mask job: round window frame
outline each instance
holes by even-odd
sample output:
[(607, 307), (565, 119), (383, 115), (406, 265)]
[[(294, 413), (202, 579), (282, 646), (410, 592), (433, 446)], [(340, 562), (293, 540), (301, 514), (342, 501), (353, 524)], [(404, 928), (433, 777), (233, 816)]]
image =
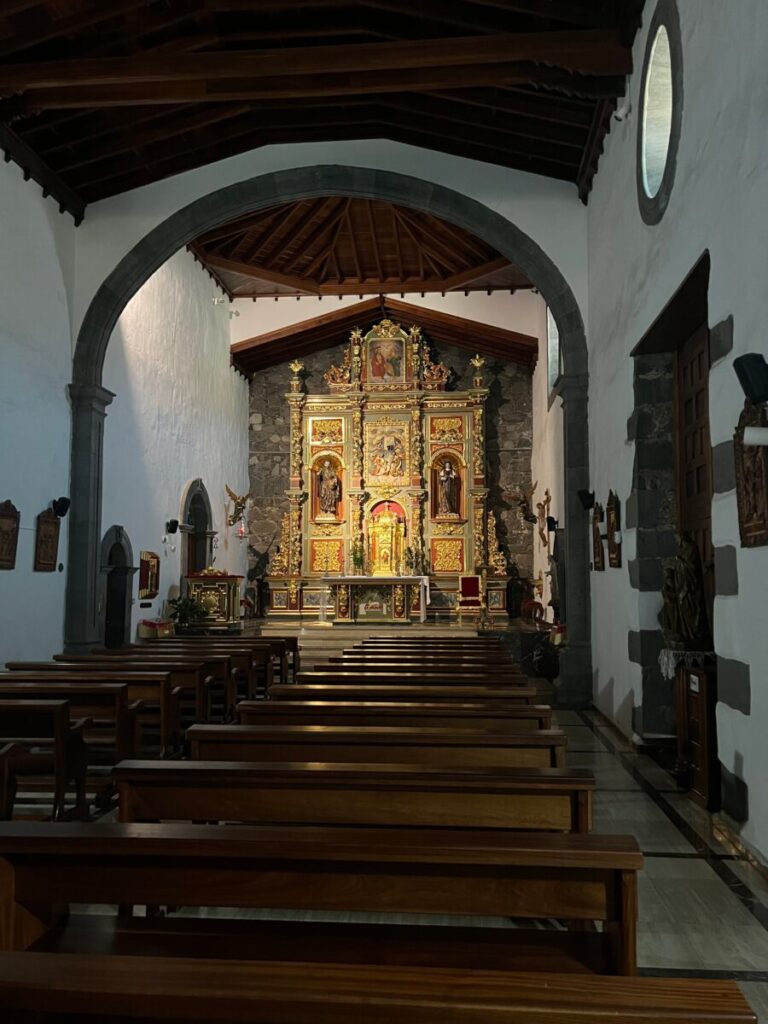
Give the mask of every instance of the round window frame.
[[(655, 225), (661, 220), (667, 207), (674, 185), (683, 113), (683, 62), (679, 15), (675, 0), (659, 0), (650, 23), (646, 44), (640, 86), (639, 116), (637, 123), (636, 179), (639, 209), (642, 219), (647, 225)], [(665, 29), (669, 43), (672, 86), (672, 111), (670, 133), (665, 166), (659, 188), (654, 196), (649, 196), (645, 189), (644, 160), (644, 130), (646, 90), (652, 55), (658, 32), (661, 27)]]

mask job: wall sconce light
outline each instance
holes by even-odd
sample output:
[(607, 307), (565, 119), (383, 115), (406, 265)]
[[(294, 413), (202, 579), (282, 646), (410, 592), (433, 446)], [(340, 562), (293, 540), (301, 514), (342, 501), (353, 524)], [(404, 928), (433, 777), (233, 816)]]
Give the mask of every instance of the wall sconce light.
[(237, 532), (238, 537), (241, 541), (245, 539), (246, 535), (246, 530), (245, 523), (241, 520), (238, 525)]
[(227, 301), (225, 296), (212, 296), (212, 304), (217, 305), (223, 305)]
[(176, 519), (172, 519), (167, 521), (165, 525), (165, 532), (168, 534), (174, 534), (178, 532), (179, 525), (179, 521)]
[(70, 507), (71, 502), (68, 497), (60, 497), (52, 501), (52, 509), (56, 518), (62, 518), (66, 516)]
[(595, 491), (591, 492), (583, 489), (577, 491), (577, 495), (585, 511), (589, 511), (594, 507), (595, 501)]

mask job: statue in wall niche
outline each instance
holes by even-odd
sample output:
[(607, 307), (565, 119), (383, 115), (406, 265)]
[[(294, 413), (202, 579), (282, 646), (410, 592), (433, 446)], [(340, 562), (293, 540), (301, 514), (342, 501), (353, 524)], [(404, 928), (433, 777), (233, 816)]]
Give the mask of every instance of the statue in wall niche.
[(678, 535), (678, 547), (673, 566), (666, 569), (662, 591), (663, 607), (657, 618), (668, 640), (696, 647), (708, 645), (710, 638), (706, 612), (703, 574), (700, 555), (697, 546), (689, 533), (685, 532)]
[(680, 634), (686, 642), (699, 643), (707, 639), (708, 633), (703, 576), (700, 554), (690, 533), (684, 532), (678, 536), (678, 550), (675, 558), (674, 575), (678, 609)]
[(676, 641), (681, 641), (679, 616), (675, 578), (675, 571), (672, 566), (665, 569), (665, 576), (662, 590), (663, 606), (658, 616), (659, 624), (669, 640)]
[(340, 491), (340, 482), (334, 466), (330, 460), (325, 459), (317, 475), (317, 489), (319, 509), (322, 514), (336, 516)]
[(458, 483), (458, 473), (450, 460), (446, 459), (438, 475), (439, 484), (438, 505), (438, 515), (458, 515), (457, 501)]

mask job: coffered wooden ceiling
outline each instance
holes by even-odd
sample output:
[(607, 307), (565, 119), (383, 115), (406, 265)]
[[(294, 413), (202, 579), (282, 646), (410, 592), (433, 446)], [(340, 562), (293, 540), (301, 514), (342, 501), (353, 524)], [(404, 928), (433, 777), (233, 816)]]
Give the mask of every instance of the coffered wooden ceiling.
[(643, 0), (196, 0), (2, 0), (0, 7), (0, 147), (79, 220), (86, 204), (225, 157), (267, 144), (342, 139), (385, 138), (574, 182), (586, 201), (616, 98), (623, 94)]
[(428, 341), (449, 344), (474, 352), (479, 352), (493, 359), (516, 363), (527, 367), (532, 374), (537, 360), (538, 342), (535, 337), (387, 297), (380, 297), (359, 302), (302, 322), (236, 343), (231, 346), (231, 362), (236, 369), (247, 376), (271, 366), (335, 346), (347, 340), (352, 329), (356, 327), (366, 331), (380, 319), (389, 318), (407, 327), (416, 323), (422, 328)]
[(386, 202), (338, 197), (323, 197), (297, 201), (245, 216), (214, 230), (196, 240), (190, 248), (232, 298), (295, 295), (328, 295), (487, 290), (513, 290), (532, 287), (525, 275), (491, 247), (466, 232), (432, 216)]

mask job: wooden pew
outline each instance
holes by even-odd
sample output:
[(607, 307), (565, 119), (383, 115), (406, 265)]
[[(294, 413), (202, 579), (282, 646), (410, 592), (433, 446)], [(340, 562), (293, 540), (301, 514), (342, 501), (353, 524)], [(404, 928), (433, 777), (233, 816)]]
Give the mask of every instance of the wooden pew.
[(37, 681), (12, 682), (10, 674), (0, 673), (0, 700), (67, 700), (73, 713), (78, 717), (90, 719), (84, 738), (92, 757), (91, 764), (113, 764), (138, 755), (137, 730), (137, 713), (141, 708), (141, 702), (129, 700), (129, 689), (126, 684), (94, 682), (64, 683), (52, 679), (50, 674), (44, 675)]
[[(554, 918), (584, 926), (599, 921), (603, 929), (592, 932), (510, 928), (403, 927), (395, 931), (410, 951), (405, 955), (395, 942), (393, 953), (425, 965), (450, 964), (452, 942), (459, 941), (463, 957), (471, 947), (476, 966), (512, 967), (534, 962), (538, 970), (578, 969), (630, 975), (636, 973), (636, 874), (643, 860), (634, 837), (449, 829), (194, 825), (57, 824), (0, 822), (0, 908), (0, 949), (6, 951), (60, 944), (76, 917), (65, 918), (67, 906), (74, 903), (297, 910), (383, 912), (509, 917), (530, 921)], [(305, 948), (322, 949), (324, 958), (333, 960), (332, 930), (323, 938), (297, 921), (291, 942), (280, 948), (279, 957), (302, 959)], [(256, 921), (236, 938), (240, 957), (252, 943), (275, 959), (275, 945), (265, 921)], [(367, 949), (358, 953), (382, 963), (387, 927), (377, 924), (357, 932), (367, 937)], [(119, 918), (106, 919), (108, 949), (119, 954)], [(334, 930), (345, 938), (341, 957), (349, 954), (349, 927)], [(86, 942), (93, 942), (94, 918), (90, 916), (84, 929)], [(194, 917), (172, 925), (195, 930)]]
[(160, 734), (160, 756), (169, 756), (179, 747), (181, 740), (181, 723), (179, 706), (180, 688), (173, 685), (173, 673), (166, 671), (149, 671), (147, 666), (122, 666), (111, 662), (83, 661), (75, 663), (40, 663), (40, 669), (3, 673), (2, 680), (9, 683), (80, 684), (125, 684), (128, 688), (128, 694), (130, 702), (140, 702), (142, 706), (137, 712), (142, 722), (158, 726)]
[(244, 680), (247, 686), (247, 696), (256, 696), (261, 683), (265, 691), (274, 680), (274, 668), (271, 651), (268, 644), (259, 646), (199, 638), (195, 641), (188, 640), (185, 636), (149, 640), (123, 648), (126, 653), (140, 657), (170, 657), (174, 656), (189, 657), (212, 657), (221, 656), (229, 658), (237, 680)]
[(225, 703), (234, 700), (235, 688), (231, 659), (225, 655), (191, 655), (169, 652), (167, 656), (153, 656), (150, 651), (145, 654), (131, 649), (131, 653), (54, 655), (54, 662), (74, 668), (93, 664), (97, 672), (106, 668), (115, 671), (164, 672), (170, 674), (173, 687), (193, 705), (194, 718), (198, 721), (209, 721), (210, 691), (215, 682), (223, 689)]
[(245, 725), (334, 725), (352, 727), (360, 725), (379, 726), (391, 726), (475, 728), (500, 732), (525, 732), (552, 728), (552, 710), (548, 705), (504, 704), (495, 702), (491, 710), (486, 703), (423, 703), (393, 702), (293, 701), (271, 700), (267, 701), (241, 701), (237, 706), (238, 723)]
[(26, 952), (0, 954), (0, 1001), (11, 1015), (8, 1024), (40, 1024), (40, 1013), (49, 1024), (123, 1024), (136, 1019), (148, 1024), (178, 1024), (178, 1020), (225, 1024), (241, 1021), (259, 1024), (464, 1024), (606, 1024), (757, 1024), (757, 1019), (735, 981), (668, 978), (624, 978), (439, 968), (324, 963), (319, 958), (312, 963), (251, 962), (235, 959), (146, 958), (138, 970), (135, 956), (80, 955)]
[(150, 638), (140, 641), (138, 647), (148, 647), (156, 649), (163, 649), (163, 645), (185, 645), (190, 651), (212, 645), (218, 645), (224, 649), (235, 648), (239, 649), (243, 648), (253, 651), (265, 673), (267, 686), (274, 681), (274, 671), (271, 659), (278, 661), (280, 682), (288, 682), (288, 655), (290, 651), (289, 645), (283, 638), (268, 638), (245, 636), (241, 634), (201, 636), (189, 636), (184, 634), (175, 636), (159, 638)]
[(397, 672), (420, 673), (432, 675), (458, 675), (472, 679), (512, 681), (518, 680), (522, 683), (527, 678), (515, 666), (494, 661), (467, 660), (457, 657), (441, 659), (425, 658), (409, 658), (405, 656), (392, 656), (355, 658), (341, 655), (329, 658), (327, 663), (314, 671), (353, 672), (367, 675)]
[(560, 729), (506, 734), (481, 730), (392, 726), (384, 727), (357, 726), (353, 727), (305, 725), (275, 726), (198, 725), (186, 730), (192, 759), (211, 761), (277, 761), (356, 762), (361, 763), (562, 768), (565, 764), (566, 736)]
[(186, 635), (149, 639), (141, 643), (161, 643), (170, 639), (182, 639), (194, 642), (204, 642), (212, 640), (223, 643), (246, 644), (256, 647), (268, 645), (274, 657), (278, 658), (281, 663), (281, 682), (287, 682), (287, 666), (284, 661), (290, 654), (291, 664), (294, 674), (299, 670), (300, 660), (298, 637), (289, 635), (277, 636), (265, 636), (258, 634), (227, 634), (213, 632), (207, 635)]
[(15, 777), (13, 771), (13, 759), (23, 751), (23, 747), (19, 744), (13, 743), (8, 743), (0, 746), (0, 820), (8, 820), (12, 819), (15, 793)]
[[(23, 789), (54, 788), (50, 820), (61, 821), (66, 815), (66, 795), (70, 782), (74, 784), (75, 794), (74, 815), (86, 820), (89, 813), (86, 792), (88, 753), (83, 737), (87, 719), (70, 719), (70, 706), (67, 701), (0, 700), (0, 745), (13, 744), (17, 749), (8, 755), (7, 771), (11, 771), (14, 781), (8, 784), (18, 790), (19, 779), (24, 779)], [(7, 789), (3, 797), (8, 801), (9, 793)]]
[(595, 785), (593, 775), (585, 769), (471, 768), (457, 759), (457, 767), (418, 764), (348, 763), (319, 763), (314, 760), (256, 761), (252, 758), (226, 762), (204, 758), (193, 761), (124, 761), (113, 770), (119, 796), (120, 822), (191, 821), (290, 824), (475, 828), (588, 833), (591, 823), (591, 795)]
[(326, 669), (303, 671), (297, 676), (297, 685), (341, 685), (351, 683), (355, 685), (462, 685), (466, 686), (479, 685), (487, 687), (511, 687), (524, 684), (525, 677), (506, 673), (492, 673), (482, 669), (441, 668), (403, 667), (388, 666), (382, 669), (370, 667), (356, 669), (330, 666)]
[(294, 684), (273, 686), (268, 697), (277, 700), (316, 701), (398, 701), (423, 703), (434, 700), (441, 703), (451, 701), (463, 703), (483, 701), (488, 702), (524, 703), (533, 704), (537, 698), (537, 688), (533, 686), (485, 687), (478, 685), (377, 685), (367, 683), (363, 685), (348, 684), (344, 685), (310, 685)]

